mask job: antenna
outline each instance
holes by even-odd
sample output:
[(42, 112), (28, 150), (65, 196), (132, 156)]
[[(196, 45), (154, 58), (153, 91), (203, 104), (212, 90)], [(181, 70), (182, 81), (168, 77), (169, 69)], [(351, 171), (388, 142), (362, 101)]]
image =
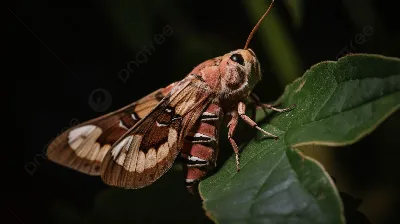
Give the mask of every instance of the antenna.
[(269, 12), (271, 9), (274, 2), (274, 0), (272, 0), (267, 10), (264, 14), (259, 20), (249, 35), (245, 45), (244, 48), (245, 50), (248, 49), (248, 46), (255, 33), (258, 29), (261, 23), (266, 16)]

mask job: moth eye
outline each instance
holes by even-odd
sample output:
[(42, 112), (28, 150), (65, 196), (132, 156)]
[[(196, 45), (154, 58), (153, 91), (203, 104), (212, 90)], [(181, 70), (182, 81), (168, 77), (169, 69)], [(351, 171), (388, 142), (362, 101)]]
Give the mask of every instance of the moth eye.
[(234, 54), (232, 55), (231, 55), (230, 59), (235, 62), (241, 64), (239, 65), (244, 65), (244, 60), (241, 54)]

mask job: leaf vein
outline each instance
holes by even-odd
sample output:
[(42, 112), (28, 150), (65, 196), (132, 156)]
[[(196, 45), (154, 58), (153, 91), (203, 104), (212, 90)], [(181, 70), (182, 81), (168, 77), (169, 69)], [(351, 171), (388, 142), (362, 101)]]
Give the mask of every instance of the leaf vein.
[(281, 163), (285, 157), (286, 154), (284, 153), (283, 152), (281, 156), (275, 165), (272, 167), (270, 173), (269, 171), (262, 182), (261, 186), (258, 188), (257, 192), (253, 195), (252, 202), (249, 209), (249, 214), (252, 211), (255, 203), (254, 202), (255, 200), (259, 195), (261, 191), (261, 190), (266, 183), (269, 178), (271, 175)]

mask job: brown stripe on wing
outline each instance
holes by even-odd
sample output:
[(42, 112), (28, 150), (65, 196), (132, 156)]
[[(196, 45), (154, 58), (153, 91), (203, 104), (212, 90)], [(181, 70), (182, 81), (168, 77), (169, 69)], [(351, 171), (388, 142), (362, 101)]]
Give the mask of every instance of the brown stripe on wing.
[(156, 180), (162, 175), (171, 167), (183, 144), (184, 137), (199, 117), (204, 109), (213, 99), (212, 93), (205, 83), (201, 83), (191, 80), (183, 80), (171, 91), (149, 115), (144, 118), (131, 130), (113, 145), (111, 150), (107, 154), (101, 168), (102, 178), (104, 182), (110, 185), (133, 189), (148, 186)]
[[(100, 175), (100, 166), (105, 156), (113, 144), (131, 128), (142, 118), (148, 114), (159, 102), (162, 98), (160, 97), (167, 95), (167, 91), (170, 91), (171, 85), (163, 89), (159, 89), (138, 101), (116, 111), (84, 123), (69, 129), (56, 138), (49, 146), (47, 151), (47, 155), (50, 160), (57, 163), (90, 175)], [(146, 105), (145, 110), (143, 109), (142, 105)]]

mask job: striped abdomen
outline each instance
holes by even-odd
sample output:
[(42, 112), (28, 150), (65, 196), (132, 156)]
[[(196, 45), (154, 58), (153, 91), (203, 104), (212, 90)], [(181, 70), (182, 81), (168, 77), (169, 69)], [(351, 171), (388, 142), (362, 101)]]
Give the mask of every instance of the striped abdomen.
[(186, 184), (187, 187), (190, 192), (194, 192), (198, 182), (206, 175), (209, 170), (213, 169), (216, 165), (216, 161), (218, 153), (218, 143), (220, 124), (223, 114), (221, 108), (217, 105), (211, 104), (202, 114), (198, 121), (185, 138), (185, 142), (181, 154), (183, 161), (183, 167)]

